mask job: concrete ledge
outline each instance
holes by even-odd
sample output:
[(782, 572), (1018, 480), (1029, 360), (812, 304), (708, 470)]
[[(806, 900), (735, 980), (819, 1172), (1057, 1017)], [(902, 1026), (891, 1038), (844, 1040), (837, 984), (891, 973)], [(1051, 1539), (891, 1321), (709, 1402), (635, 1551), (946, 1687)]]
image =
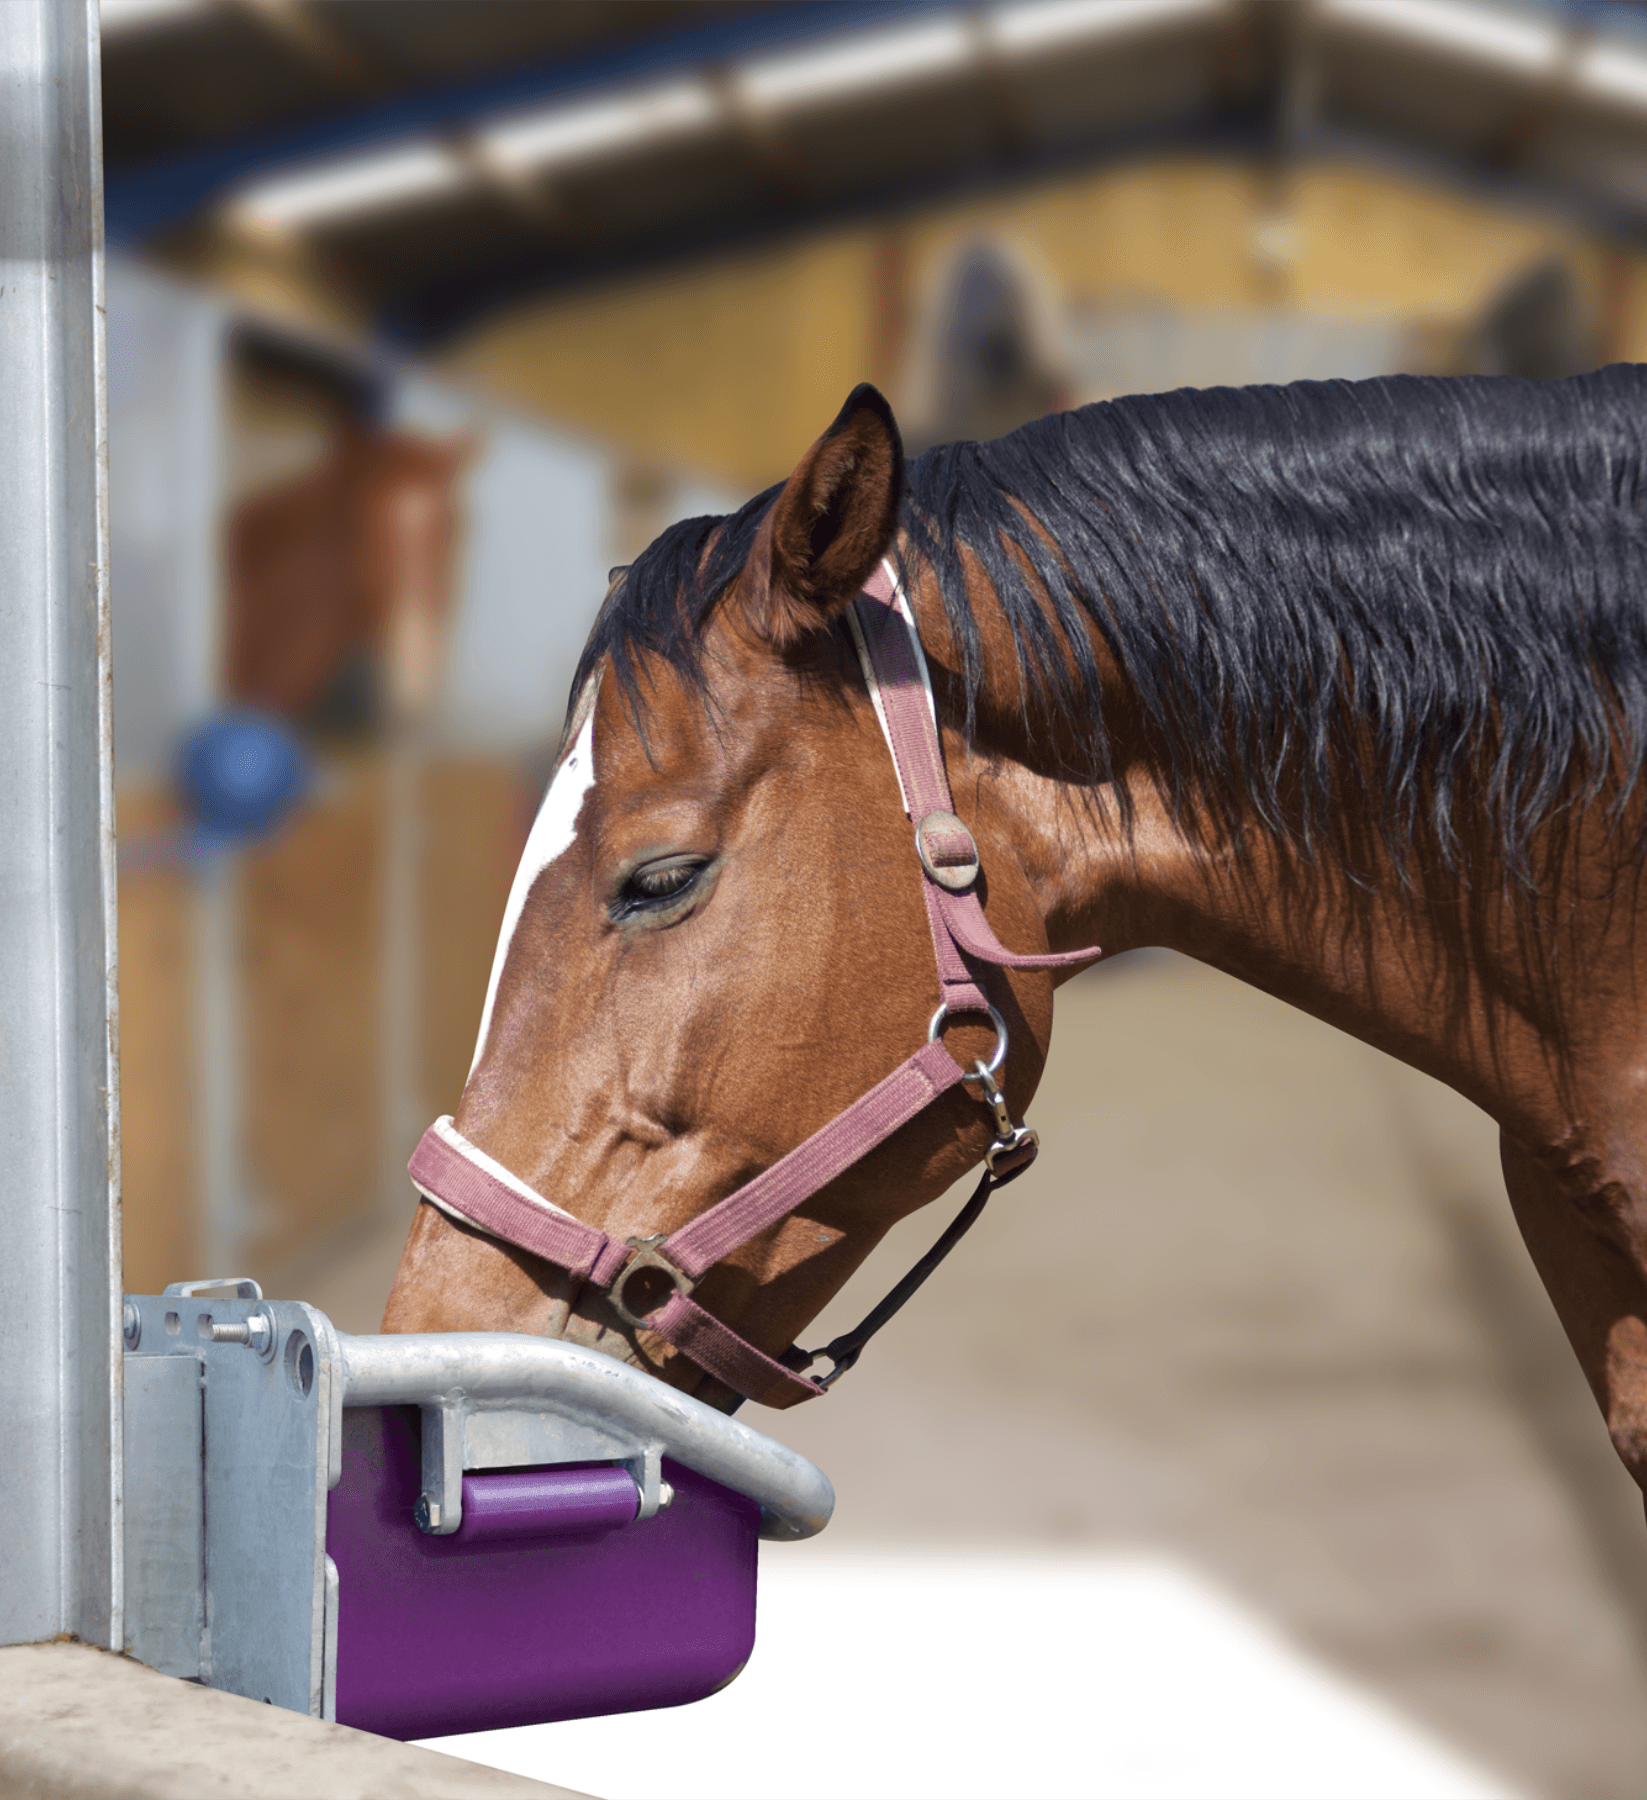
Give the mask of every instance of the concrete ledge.
[(213, 1800), (555, 1800), (588, 1800), (567, 1790), (160, 1675), (135, 1661), (74, 1642), (0, 1647), (0, 1795), (12, 1800)]

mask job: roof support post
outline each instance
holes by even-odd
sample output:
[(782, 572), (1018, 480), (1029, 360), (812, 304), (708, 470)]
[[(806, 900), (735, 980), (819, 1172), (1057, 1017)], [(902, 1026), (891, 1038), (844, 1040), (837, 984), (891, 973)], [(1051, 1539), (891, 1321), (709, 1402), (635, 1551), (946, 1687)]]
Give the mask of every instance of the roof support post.
[(109, 643), (102, 185), (97, 0), (0, 0), (0, 385), (6, 427), (0, 437), (0, 1532), (0, 1642), (30, 1642), (65, 1633), (117, 1649), (122, 1642), (121, 1372), (115, 903)]

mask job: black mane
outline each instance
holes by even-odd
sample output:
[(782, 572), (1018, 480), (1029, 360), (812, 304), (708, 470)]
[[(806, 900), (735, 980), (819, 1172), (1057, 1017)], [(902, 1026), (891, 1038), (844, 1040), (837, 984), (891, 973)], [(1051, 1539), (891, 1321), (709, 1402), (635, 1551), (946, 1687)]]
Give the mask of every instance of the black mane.
[[(1171, 804), (1206, 808), (1223, 829), (1248, 816), (1307, 853), (1342, 842), (1346, 782), (1358, 783), (1384, 841), (1403, 867), (1415, 852), (1456, 868), (1464, 813), (1490, 818), (1506, 873), (1529, 881), (1528, 839), (1563, 804), (1630, 795), (1647, 751), (1647, 369), (1621, 366), (1564, 381), (1406, 377), (1144, 395), (1054, 415), (993, 442), (942, 445), (910, 463), (905, 519), (911, 555), (936, 573), (959, 653), (970, 733), (980, 686), (979, 637), (962, 582), (962, 551), (975, 556), (1001, 596), (1015, 635), (1025, 696), (1077, 746), (1069, 777), (1097, 783), (1110, 775), (1109, 749), (1085, 626), (1094, 623), (1135, 690)], [(775, 488), (729, 517), (677, 524), (650, 546), (607, 600), (578, 674), (609, 655), (633, 707), (642, 706), (638, 652), (651, 650), (697, 681), (702, 627), (746, 557)]]

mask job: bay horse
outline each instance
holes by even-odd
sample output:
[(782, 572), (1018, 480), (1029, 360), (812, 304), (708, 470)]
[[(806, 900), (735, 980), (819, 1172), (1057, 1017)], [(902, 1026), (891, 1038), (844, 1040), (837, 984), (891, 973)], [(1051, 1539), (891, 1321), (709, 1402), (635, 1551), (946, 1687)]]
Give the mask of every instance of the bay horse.
[[(1647, 940), (1640, 931), (1647, 735), (1647, 371), (1621, 366), (1564, 381), (1397, 378), (1135, 397), (1055, 415), (990, 443), (952, 443), (906, 463), (892, 411), (864, 385), (784, 482), (731, 515), (674, 525), (613, 582), (581, 662), (558, 766), (506, 913), (472, 1071), (436, 1164), (413, 1159), (423, 1193), (383, 1320), (386, 1331), (504, 1329), (561, 1336), (605, 1351), (729, 1409), (739, 1386), (667, 1318), (690, 1307), (769, 1366), (803, 1367), (787, 1349), (896, 1219), (937, 1196), (1000, 1141), (1000, 1119), (960, 1077), (745, 1238), (668, 1255), (727, 1196), (751, 1193), (912, 1057), (945, 980), (931, 844), (911, 846), (911, 801), (863, 643), (866, 602), (896, 589), (925, 661), (959, 837), (976, 846), (962, 883), (986, 923), (958, 953), (1000, 1024), (957, 1015), (936, 1052), (962, 1070), (1005, 1047), (997, 1088), (1020, 1119), (1049, 1053), (1054, 989), (1095, 953), (1165, 945), (1248, 981), (1444, 1080), (1497, 1120), (1510, 1204), (1626, 1464), (1647, 1486)], [(799, 1377), (760, 1396), (784, 1405), (819, 1385)]]
[(388, 711), (398, 719), (423, 711), (439, 678), (460, 525), (455, 486), (478, 441), (468, 434), (441, 443), (405, 433), (365, 430), (350, 422), (324, 462), (303, 476), (242, 502), (229, 522), (226, 546), (229, 592), (225, 685), (236, 700), (289, 717), (312, 715), (338, 684), (358, 675), (352, 660), (364, 654), (382, 663)]

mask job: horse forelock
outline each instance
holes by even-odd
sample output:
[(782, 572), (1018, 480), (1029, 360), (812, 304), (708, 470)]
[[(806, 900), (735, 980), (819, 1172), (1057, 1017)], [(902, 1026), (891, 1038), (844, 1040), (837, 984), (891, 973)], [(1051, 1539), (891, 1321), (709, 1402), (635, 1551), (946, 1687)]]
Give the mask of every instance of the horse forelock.
[[(1176, 814), (1207, 819), (1236, 841), (1253, 825), (1309, 854), (1345, 846), (1345, 819), (1365, 820), (1401, 868), (1415, 857), (1458, 870), (1483, 820), (1505, 874), (1530, 882), (1529, 843), (1558, 810), (1611, 790), (1620, 807), (1636, 785), (1647, 748), (1647, 513), (1647, 371), (1623, 366), (1563, 381), (1401, 377), (1137, 396), (1054, 415), (990, 443), (942, 445), (910, 463), (900, 555), (911, 571), (931, 571), (948, 618), (969, 739), (986, 673), (964, 559), (989, 580), (1010, 627), (1022, 684), (1076, 747), (1073, 781), (1108, 781), (1112, 764), (1095, 636), (1130, 687), (1158, 762), (1156, 778)], [(702, 689), (704, 628), (747, 559), (775, 488), (728, 516), (689, 520), (666, 531), (613, 587), (580, 666), (578, 684), (607, 662), (638, 725), (645, 726), (644, 658), (655, 655)]]
[(702, 647), (704, 628), (748, 559), (761, 522), (779, 491), (774, 487), (755, 497), (734, 514), (696, 517), (671, 525), (614, 579), (574, 675), (572, 695), (580, 695), (605, 671), (615, 680), (631, 719), (644, 737), (649, 695), (645, 661), (654, 656), (673, 669), (687, 687), (703, 693), (708, 688)]

